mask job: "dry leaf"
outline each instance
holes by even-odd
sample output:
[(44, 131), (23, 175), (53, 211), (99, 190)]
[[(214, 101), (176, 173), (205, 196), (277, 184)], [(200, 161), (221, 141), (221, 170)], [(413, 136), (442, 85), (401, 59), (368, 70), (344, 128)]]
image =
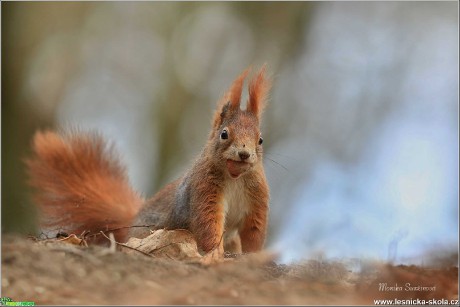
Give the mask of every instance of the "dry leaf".
[[(161, 229), (155, 231), (147, 237), (142, 239), (134, 238), (130, 238), (125, 245), (142, 252), (158, 257), (164, 257), (179, 260), (185, 260), (196, 261), (202, 257), (198, 251), (197, 244), (192, 234), (186, 230), (167, 230)], [(122, 249), (127, 252), (133, 252), (132, 250), (126, 249)]]
[(70, 244), (77, 245), (86, 245), (86, 243), (81, 239), (79, 238), (74, 234), (69, 235), (69, 236), (62, 239), (58, 239), (57, 241)]

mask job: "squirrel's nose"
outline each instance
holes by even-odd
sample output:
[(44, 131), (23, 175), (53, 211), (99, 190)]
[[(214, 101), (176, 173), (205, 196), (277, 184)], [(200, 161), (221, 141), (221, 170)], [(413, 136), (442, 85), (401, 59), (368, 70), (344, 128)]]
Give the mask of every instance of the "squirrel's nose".
[(249, 158), (250, 156), (250, 154), (246, 151), (239, 151), (238, 154), (241, 160), (243, 161)]

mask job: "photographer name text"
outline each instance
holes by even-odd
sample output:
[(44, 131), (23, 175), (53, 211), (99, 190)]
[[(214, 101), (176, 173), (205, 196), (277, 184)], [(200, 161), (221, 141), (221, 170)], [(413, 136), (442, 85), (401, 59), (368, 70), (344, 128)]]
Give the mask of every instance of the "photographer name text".
[(396, 292), (405, 291), (409, 291), (414, 292), (421, 291), (425, 292), (432, 291), (436, 291), (436, 286), (429, 286), (413, 285), (409, 283), (405, 283), (404, 285), (398, 285), (397, 283), (393, 285), (388, 285), (388, 283), (379, 283), (379, 291), (386, 291), (384, 292), (391, 291)]

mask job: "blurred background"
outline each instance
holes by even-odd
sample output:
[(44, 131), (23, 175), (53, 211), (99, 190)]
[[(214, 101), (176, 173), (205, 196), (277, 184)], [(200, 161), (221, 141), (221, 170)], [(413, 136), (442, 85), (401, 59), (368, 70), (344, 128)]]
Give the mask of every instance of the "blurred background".
[(433, 257), (455, 254), (458, 246), (458, 2), (133, 2), (2, 2), (2, 99), (1, 103), (2, 203), (2, 232), (37, 233), (36, 212), (30, 201), (22, 160), (29, 155), (31, 137), (37, 129), (73, 126), (100, 131), (114, 143), (126, 163), (133, 186), (145, 196), (150, 196), (164, 184), (182, 174), (204, 145), (216, 102), (239, 73), (250, 64), (256, 69), (266, 62), (274, 78), (274, 86), (263, 122), (266, 173), (271, 187), (270, 224), (267, 247), (281, 253), (280, 261), (287, 262), (309, 257), (350, 258), (371, 258), (400, 263), (422, 264)]

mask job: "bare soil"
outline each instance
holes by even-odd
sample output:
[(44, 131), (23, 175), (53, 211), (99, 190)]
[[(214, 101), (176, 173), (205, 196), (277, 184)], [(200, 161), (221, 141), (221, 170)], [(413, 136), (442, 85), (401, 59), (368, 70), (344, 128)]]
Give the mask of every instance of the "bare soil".
[[(2, 297), (9, 297), (16, 301), (32, 301), (40, 305), (171, 305), (195, 304), (203, 305), (374, 305), (374, 299), (458, 299), (458, 266), (452, 266), (424, 268), (413, 266), (394, 266), (374, 263), (362, 267), (360, 273), (350, 271), (345, 264), (335, 262), (310, 260), (291, 265), (278, 265), (271, 256), (264, 253), (239, 256), (218, 264), (207, 266), (197, 263), (148, 256), (141, 253), (126, 253), (106, 247), (94, 246), (86, 247), (67, 244), (43, 244), (20, 236), (2, 235)], [(402, 286), (409, 282), (412, 286), (434, 286), (436, 290), (424, 291), (378, 291), (381, 283)]]

